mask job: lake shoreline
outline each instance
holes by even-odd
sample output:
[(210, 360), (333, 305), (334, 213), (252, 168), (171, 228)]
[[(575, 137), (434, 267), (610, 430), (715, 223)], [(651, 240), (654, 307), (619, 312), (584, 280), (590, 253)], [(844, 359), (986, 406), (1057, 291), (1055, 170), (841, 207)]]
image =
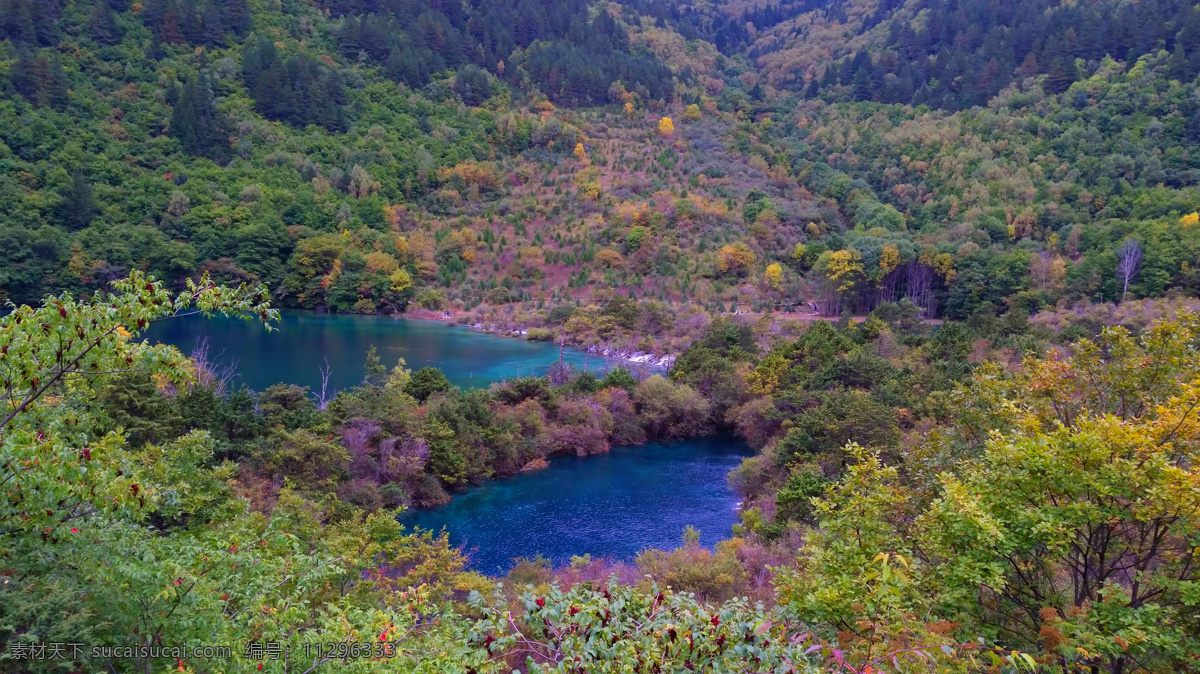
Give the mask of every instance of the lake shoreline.
[(173, 345), (189, 354), (200, 339), (207, 339), (210, 357), (223, 363), (236, 363), (237, 382), (259, 392), (277, 383), (298, 384), (318, 393), (323, 383), (321, 371), (333, 371), (328, 384), (329, 392), (348, 389), (361, 384), (366, 353), (373, 345), (389, 370), (401, 359), (414, 371), (429, 365), (444, 370), (451, 383), (464, 389), (487, 388), (490, 384), (528, 376), (542, 376), (563, 356), (574, 369), (581, 369), (590, 356), (573, 347), (562, 351), (559, 345), (532, 340), (494, 339), (500, 335), (473, 330), (447, 320), (436, 320), (428, 315), (368, 315), (325, 312), (303, 309), (284, 309), (276, 329), (269, 333), (256, 326), (229, 318), (188, 316), (155, 324), (145, 333), (144, 338)]
[[(460, 322), (461, 316), (451, 312), (416, 309), (400, 313), (353, 314), (302, 308), (289, 308), (284, 311), (307, 313), (318, 316), (329, 317), (374, 317), (405, 321), (432, 322), (452, 328), (463, 328), (470, 332), (518, 341), (551, 343), (560, 347), (558, 341), (527, 339), (528, 329), (511, 330), (489, 329), (481, 323)], [(657, 371), (665, 372), (670, 370), (679, 354), (669, 354), (658, 356), (651, 352), (639, 351), (621, 351), (614, 348), (595, 345), (584, 349), (580, 345), (570, 344), (566, 348), (585, 353), (593, 357), (598, 357), (605, 362), (612, 361), (628, 364), (633, 367), (644, 367)]]
[[(594, 347), (590, 352), (534, 340), (500, 339), (497, 333), (449, 329), (462, 326), (417, 315), (384, 317), (283, 310), (276, 331), (227, 318), (186, 317), (154, 325), (144, 337), (188, 350), (197, 342), (208, 342), (209, 363), (236, 373), (229, 386), (263, 392), (280, 383), (307, 388), (316, 414), (340, 414), (331, 438), (281, 435), (280, 443), (339, 444), (349, 460), (339, 494), (349, 502), (378, 508), (409, 504), (411, 517), (430, 517), (491, 491), (509, 492), (533, 480), (543, 494), (544, 514), (522, 520), (527, 531), (540, 532), (541, 519), (582, 508), (577, 528), (605, 527), (610, 520), (645, 534), (633, 550), (590, 546), (582, 539), (572, 553), (628, 560), (642, 548), (671, 548), (680, 542), (684, 525), (700, 525), (718, 540), (727, 538), (738, 516), (737, 499), (728, 486), (728, 474), (751, 452), (746, 444), (713, 434), (706, 403), (674, 395), (681, 385), (648, 375), (650, 364), (617, 360), (615, 350)], [(365, 360), (372, 349), (385, 373), (401, 361), (411, 373), (405, 380), (406, 396), (393, 401), (413, 414), (411, 423), (400, 424), (374, 402), (390, 395), (377, 378), (365, 384)], [(551, 389), (565, 381), (536, 381), (565, 359), (573, 372), (590, 371), (579, 387), (552, 396)], [(435, 407), (457, 426), (441, 446), (433, 447), (437, 434), (424, 421)], [(544, 506), (554, 498), (569, 498), (563, 487), (548, 483), (568, 474), (589, 501)], [(617, 375), (601, 387), (596, 378), (617, 364), (635, 370), (634, 376)], [(652, 419), (641, 414), (647, 400), (664, 400), (663, 415)], [(287, 388), (267, 394), (273, 405), (292, 405)], [(496, 445), (479, 434), (491, 428), (509, 439)], [(581, 533), (559, 522), (551, 533), (569, 538)], [(593, 471), (611, 488), (613, 493), (594, 491)], [(713, 455), (726, 457), (717, 469), (701, 460)], [(624, 541), (609, 530), (595, 540)], [(666, 447), (707, 447), (695, 454)], [(646, 440), (665, 437), (691, 438), (673, 443)], [(264, 473), (260, 491), (268, 495), (272, 488)], [(446, 391), (442, 400), (428, 402), (437, 391)], [(486, 405), (470, 415), (464, 411), (471, 405)], [(325, 409), (345, 393), (340, 407)], [(514, 519), (526, 504), (514, 504)], [(422, 382), (408, 392), (408, 382)]]

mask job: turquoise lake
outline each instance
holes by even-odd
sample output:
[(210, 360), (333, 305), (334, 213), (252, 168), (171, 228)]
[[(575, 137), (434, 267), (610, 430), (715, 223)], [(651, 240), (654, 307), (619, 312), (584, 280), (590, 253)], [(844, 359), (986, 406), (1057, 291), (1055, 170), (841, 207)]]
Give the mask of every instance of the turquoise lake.
[[(676, 443), (613, 448), (609, 454), (580, 458), (569, 456), (552, 457), (549, 469), (487, 483), (454, 495), (452, 502), (436, 509), (406, 512), (402, 519), (407, 525), (448, 532), (453, 543), (466, 551), (472, 568), (491, 575), (507, 572), (516, 557), (540, 554), (560, 564), (580, 554), (629, 561), (645, 548), (676, 548), (687, 525), (699, 528), (704, 546), (729, 537), (737, 518), (737, 497), (727, 484), (727, 473), (753, 452), (743, 443), (729, 438), (711, 437)], [(150, 340), (172, 343), (188, 354), (200, 338), (208, 339), (210, 360), (236, 364), (239, 374), (233, 383), (260, 391), (280, 381), (319, 389), (321, 368), (327, 361), (332, 371), (330, 389), (345, 389), (361, 383), (366, 350), (373, 344), (389, 369), (401, 356), (412, 370), (429, 365), (441, 368), (453, 383), (466, 389), (517, 376), (542, 375), (560, 356), (558, 345), (492, 336), (435, 322), (372, 316), (347, 316), (284, 311), (278, 330), (268, 333), (259, 324), (219, 318), (188, 317), (155, 324), (144, 336)], [(582, 370), (584, 353), (568, 349), (564, 357)], [(588, 369), (601, 370), (605, 363), (592, 356)]]
[(702, 544), (708, 546), (729, 537), (738, 518), (736, 494), (727, 486), (726, 475), (753, 451), (741, 441), (717, 436), (676, 443), (618, 447), (607, 454), (585, 457), (552, 457), (548, 469), (491, 482), (455, 496), (449, 504), (433, 509), (407, 511), (402, 517), (403, 523), (437, 531), (446, 528), (452, 544), (464, 548), (472, 568), (487, 574), (503, 574), (512, 567), (514, 558), (540, 554), (560, 565), (568, 563), (573, 554), (629, 561), (647, 547), (670, 549), (681, 545), (684, 528), (690, 525), (700, 530)]
[[(208, 338), (210, 361), (236, 362), (239, 375), (233, 385), (245, 385), (259, 391), (280, 382), (309, 386), (314, 391), (320, 388), (320, 370), (327, 362), (331, 370), (330, 389), (341, 390), (362, 383), (366, 350), (374, 344), (384, 365), (391, 369), (401, 357), (412, 370), (431, 365), (441, 369), (452, 383), (463, 388), (484, 387), (495, 381), (521, 376), (542, 375), (560, 356), (559, 346), (549, 342), (534, 342), (474, 332), (464, 327), (452, 327), (436, 321), (413, 320), (381, 316), (339, 315), (284, 310), (276, 330), (268, 333), (259, 323), (216, 317), (189, 316), (153, 325), (144, 335), (148, 340), (173, 344), (188, 355), (201, 337)], [(585, 362), (582, 351), (567, 348), (564, 358), (580, 370)], [(588, 369), (603, 368), (603, 362), (592, 356)]]

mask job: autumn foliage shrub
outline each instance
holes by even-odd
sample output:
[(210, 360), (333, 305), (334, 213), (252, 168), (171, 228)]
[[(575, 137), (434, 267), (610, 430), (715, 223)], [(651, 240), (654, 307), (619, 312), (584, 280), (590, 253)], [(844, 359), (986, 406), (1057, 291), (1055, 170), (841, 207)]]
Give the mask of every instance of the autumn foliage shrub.
[(675, 590), (695, 594), (698, 598), (711, 601), (725, 601), (737, 596), (744, 596), (750, 593), (746, 573), (737, 554), (738, 540), (724, 541), (718, 544), (715, 552), (701, 546), (694, 539), (686, 542), (684, 546), (671, 551), (649, 550), (640, 554), (635, 561), (640, 571), (653, 577), (657, 583)]

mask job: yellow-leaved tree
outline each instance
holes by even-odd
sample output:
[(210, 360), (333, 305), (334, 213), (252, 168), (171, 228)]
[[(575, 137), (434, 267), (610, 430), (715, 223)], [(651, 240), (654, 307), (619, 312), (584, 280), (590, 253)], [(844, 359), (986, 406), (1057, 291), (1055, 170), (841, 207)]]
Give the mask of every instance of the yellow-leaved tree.
[(822, 252), (814, 264), (814, 268), (823, 280), (820, 286), (822, 294), (823, 310), (824, 315), (838, 315), (842, 310), (842, 299), (852, 293), (864, 278), (864, 268), (861, 254), (858, 250), (851, 248), (840, 250)]
[(668, 137), (673, 135), (675, 128), (672, 118), (665, 116), (660, 119), (658, 126), (658, 130), (661, 135)]
[(900, 254), (897, 246), (893, 244), (887, 244), (882, 247), (879, 265), (881, 273), (887, 274), (893, 271), (899, 266), (900, 260)]
[(826, 276), (834, 285), (839, 292), (847, 292), (853, 289), (864, 272), (861, 254), (855, 249), (843, 249), (822, 254), (823, 263), (819, 260), (818, 265)]
[(744, 273), (753, 265), (757, 258), (756, 254), (743, 242), (739, 241), (722, 247), (718, 253), (718, 267), (720, 272), (740, 275)]
[(802, 263), (806, 259), (807, 251), (807, 246), (803, 243), (797, 242), (794, 247), (791, 255), (792, 259), (798, 263)]
[(839, 647), (856, 658), (915, 640), (998, 635), (1007, 646), (1036, 654), (1047, 671), (1188, 672), (1200, 667), (1200, 607), (1195, 594), (1200, 580), (1200, 398), (1200, 319), (1186, 312), (1176, 320), (1160, 322), (1136, 338), (1123, 328), (1107, 328), (1098, 339), (1076, 342), (1069, 353), (1027, 358), (1016, 373), (988, 363), (946, 400), (951, 424), (905, 453), (899, 465), (885, 463), (879, 455), (851, 445), (855, 465), (815, 503), (818, 521), (797, 571), (783, 570), (776, 580), (782, 604), (791, 617), (826, 634), (840, 634)]
[(783, 275), (782, 266), (777, 263), (773, 263), (768, 265), (764, 273), (764, 275), (767, 281), (773, 289), (778, 289), (780, 285)]

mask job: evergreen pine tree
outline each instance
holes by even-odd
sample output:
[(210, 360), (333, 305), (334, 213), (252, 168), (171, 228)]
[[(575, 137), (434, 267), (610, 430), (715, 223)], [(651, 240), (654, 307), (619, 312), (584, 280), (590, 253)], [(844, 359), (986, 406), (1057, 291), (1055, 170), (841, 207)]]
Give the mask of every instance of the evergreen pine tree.
[(18, 55), (17, 61), (11, 66), (9, 74), (10, 81), (14, 89), (32, 103), (36, 103), (36, 96), (40, 87), (37, 72), (37, 61), (28, 50), (21, 50)]
[(364, 374), (363, 385), (368, 386), (382, 386), (387, 380), (387, 369), (382, 363), (378, 355), (377, 349), (375, 345), (371, 345), (368, 350), (364, 367)]
[(1033, 52), (1027, 53), (1017, 71), (1021, 77), (1035, 77), (1040, 71), (1040, 67)]
[(460, 96), (464, 103), (470, 106), (477, 106), (491, 96), (491, 88), (488, 76), (482, 69), (472, 65), (467, 65), (459, 70), (456, 76), (454, 87), (456, 93)]
[(820, 93), (820, 88), (817, 77), (813, 77), (809, 83), (804, 94), (805, 98), (814, 99), (818, 97)]
[(165, 44), (160, 40), (156, 38), (152, 38), (144, 51), (145, 58), (149, 61), (156, 61), (160, 60), (166, 56), (167, 52)]
[(1045, 80), (1045, 88), (1049, 93), (1058, 94), (1065, 92), (1075, 78), (1076, 72), (1073, 61), (1067, 58), (1061, 57), (1055, 59), (1051, 65)]
[(105, 46), (111, 46), (121, 42), (123, 34), (115, 13), (106, 0), (98, 0), (88, 15), (88, 35), (99, 44)]
[(203, 42), (210, 46), (224, 46), (226, 41), (225, 38), (225, 30), (220, 10), (215, 3), (211, 3), (205, 13), (202, 22), (202, 26)]
[(197, 95), (195, 81), (189, 81), (183, 88), (182, 92), (174, 106), (169, 127), (169, 135), (179, 140), (184, 152), (191, 154), (201, 154), (196, 109), (196, 101)]
[(243, 66), (242, 75), (245, 86), (253, 92), (258, 85), (258, 81), (263, 72), (274, 68), (278, 60), (278, 52), (273, 42), (260, 36), (257, 40), (248, 40), (243, 50)]
[(406, 65), (404, 55), (398, 47), (393, 46), (390, 51), (384, 67), (384, 75), (395, 82), (403, 82), (407, 83), (406, 72)]
[(217, 110), (214, 97), (207, 77), (203, 72), (186, 84), (173, 110), (170, 126), (170, 135), (180, 141), (183, 151), (189, 154), (207, 157), (218, 163), (228, 162), (230, 151), (224, 119)]
[(57, 2), (48, 2), (40, 0), (25, 0), (27, 6), (31, 6), (33, 28), (37, 43), (44, 46), (49, 46), (57, 44), (60, 38), (60, 33), (58, 29), (58, 12), (59, 6)]
[(1200, 143), (1200, 108), (1196, 108), (1188, 117), (1187, 121), (1184, 128), (1184, 135), (1187, 140), (1193, 143)]
[(49, 74), (46, 86), (46, 99), (48, 104), (56, 110), (63, 111), (69, 102), (69, 92), (67, 76), (62, 66), (62, 62), (58, 55), (54, 54), (50, 60), (49, 69)]
[(176, 81), (172, 81), (164, 90), (164, 101), (169, 105), (173, 107), (177, 105), (182, 95), (183, 87)]
[(62, 63), (57, 54), (49, 58), (43, 55), (38, 57), (34, 70), (38, 88), (35, 95), (37, 105), (49, 107), (62, 112), (69, 102), (69, 96), (66, 75), (62, 67)]
[(6, 35), (18, 45), (33, 45), (37, 43), (37, 37), (34, 25), (32, 8), (27, 0), (11, 0), (7, 9), (6, 26)]
[(353, 16), (343, 18), (340, 30), (337, 35), (339, 48), (343, 56), (348, 59), (356, 58), (360, 50), (360, 40), (359, 36), (361, 23), (359, 19)]
[(62, 198), (57, 208), (57, 219), (60, 225), (70, 230), (77, 230), (85, 228), (99, 212), (99, 208), (95, 201), (92, 188), (82, 173), (77, 172), (73, 174), (71, 184), (59, 194)]
[(838, 84), (838, 69), (835, 64), (831, 63), (825, 68), (821, 81), (821, 88), (828, 89)]
[(246, 34), (250, 30), (251, 22), (250, 11), (246, 0), (214, 0), (214, 4), (220, 7), (223, 24), (225, 31), (241, 36)]
[(870, 74), (867, 68), (860, 68), (854, 75), (852, 80), (853, 100), (858, 101), (870, 101), (873, 97), (873, 89)]
[(1168, 60), (1167, 65), (1167, 72), (1169, 77), (1183, 82), (1187, 82), (1191, 80), (1190, 73), (1190, 64), (1185, 51), (1182, 41), (1177, 41), (1175, 48)]
[(150, 26), (158, 40), (170, 44), (181, 44), (187, 40), (182, 29), (184, 21), (178, 3), (174, 0), (156, 0), (152, 5), (155, 9), (151, 12), (148, 6), (144, 19)]

